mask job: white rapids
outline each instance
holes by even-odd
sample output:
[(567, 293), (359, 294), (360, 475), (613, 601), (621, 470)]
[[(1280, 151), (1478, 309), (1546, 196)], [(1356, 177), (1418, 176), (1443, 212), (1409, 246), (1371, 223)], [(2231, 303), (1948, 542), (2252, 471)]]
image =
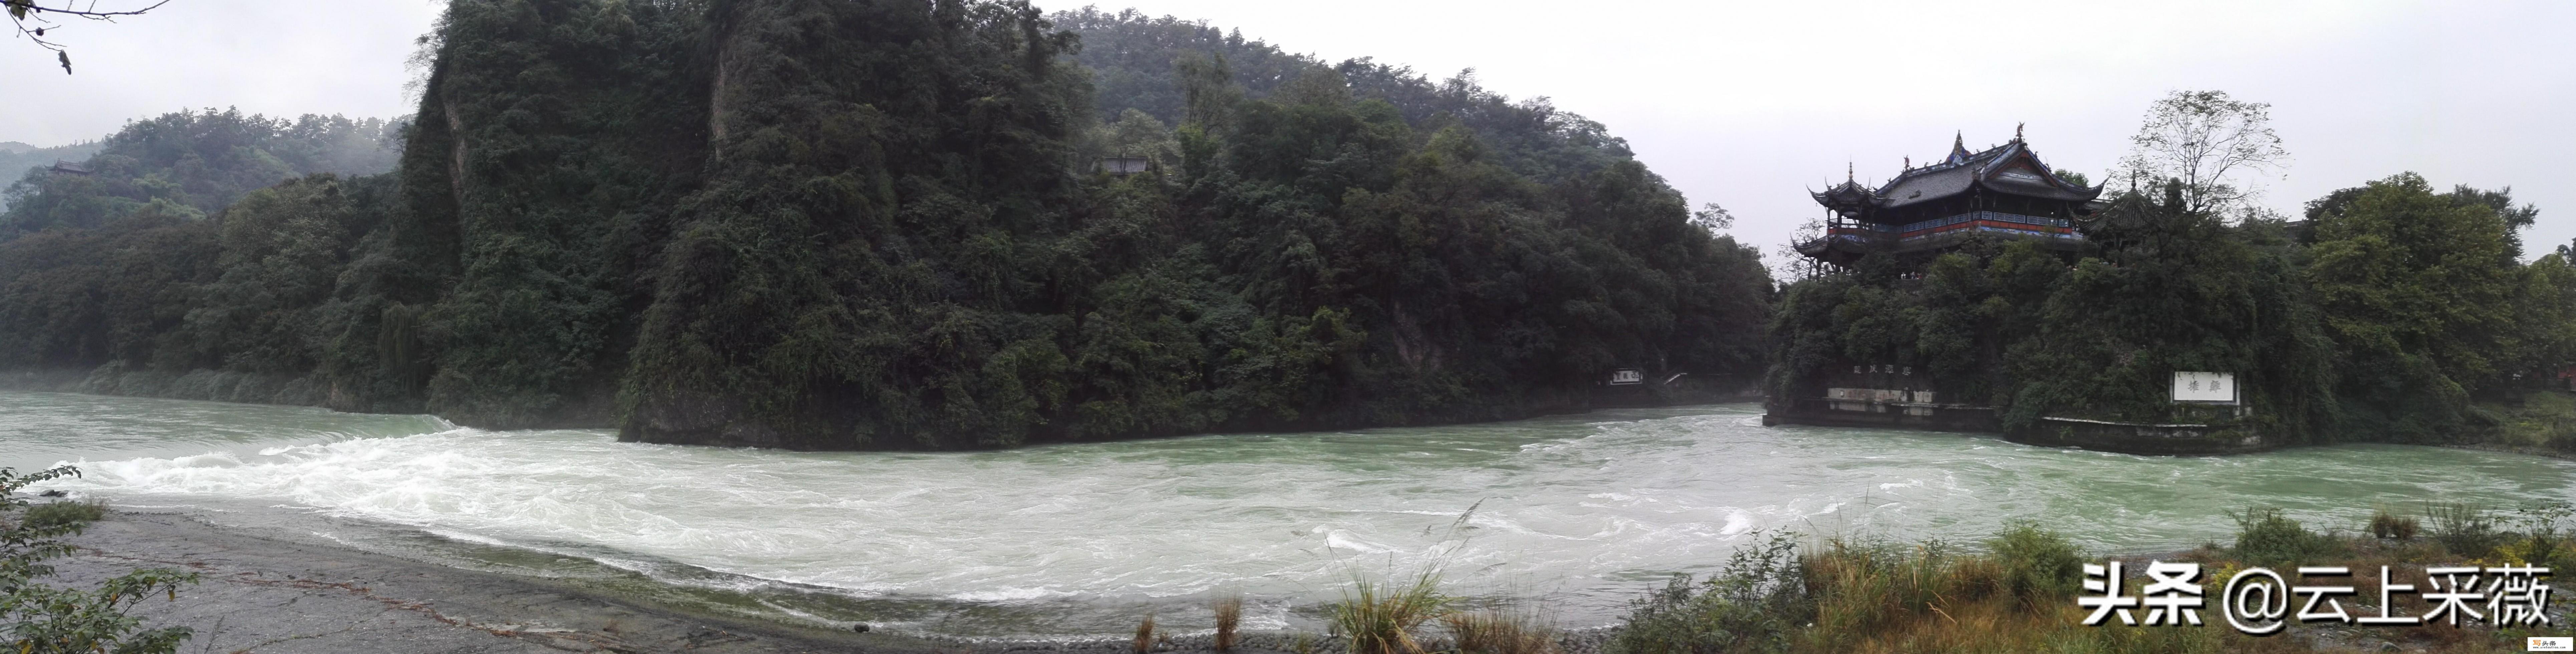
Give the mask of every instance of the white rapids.
[(2317, 526), (2351, 528), (2376, 505), (2465, 499), (2499, 505), (2572, 497), (2576, 465), (2547, 459), (2423, 447), (2337, 446), (2231, 457), (2143, 457), (2021, 446), (1978, 435), (1764, 426), (1748, 404), (1607, 412), (1493, 424), (1296, 434), (1224, 435), (964, 453), (813, 453), (621, 443), (602, 430), (484, 432), (421, 416), (359, 416), (311, 409), (0, 392), (0, 466), (76, 462), (85, 477), (53, 485), (131, 505), (202, 507), (235, 522), (492, 569), (502, 549), (620, 569), (662, 585), (743, 594), (752, 609), (812, 620), (873, 621), (969, 635), (1118, 633), (1145, 609), (1181, 620), (1213, 595), (1239, 593), (1254, 599), (1249, 628), (1290, 626), (1337, 597), (1354, 576), (1406, 575), (1436, 563), (1454, 592), (1484, 601), (1535, 601), (1572, 626), (1615, 622), (1629, 601), (1673, 572), (1706, 573), (1764, 528), (1818, 534), (1974, 542), (2012, 519), (2034, 519), (2099, 551), (2177, 550), (2232, 533), (2226, 510), (2276, 505)]

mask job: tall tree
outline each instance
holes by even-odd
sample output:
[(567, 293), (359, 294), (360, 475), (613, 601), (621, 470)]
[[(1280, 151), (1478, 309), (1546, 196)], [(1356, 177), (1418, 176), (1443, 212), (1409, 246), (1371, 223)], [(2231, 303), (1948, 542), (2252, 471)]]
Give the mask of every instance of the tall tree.
[(2127, 155), (2122, 159), (2120, 173), (2134, 184), (2155, 184), (2168, 179), (2181, 181), (2185, 211), (2223, 215), (2239, 212), (2259, 191), (2254, 175), (2275, 170), (2285, 164), (2289, 155), (2269, 125), (2268, 104), (2236, 100), (2223, 91), (2175, 91), (2151, 105)]
[(2342, 388), (2350, 429), (2383, 432), (2395, 438), (2424, 439), (2451, 435), (2466, 416), (2469, 393), (2513, 372), (2513, 360), (2526, 347), (2515, 314), (2525, 275), (2515, 258), (2507, 219), (2490, 203), (2435, 192), (2421, 176), (2405, 173), (2369, 183), (2346, 202), (2318, 216), (2307, 274), (2343, 363)]

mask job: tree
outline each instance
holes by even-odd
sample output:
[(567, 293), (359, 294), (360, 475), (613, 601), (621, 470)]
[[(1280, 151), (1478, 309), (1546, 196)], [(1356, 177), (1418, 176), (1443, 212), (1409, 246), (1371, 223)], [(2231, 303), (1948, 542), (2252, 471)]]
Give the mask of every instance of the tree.
[(2243, 179), (2251, 173), (2274, 170), (2285, 164), (2288, 154), (2268, 124), (2268, 104), (2234, 100), (2224, 91), (2176, 91), (2151, 105), (2119, 172), (2135, 183), (2171, 179), (2181, 181), (2185, 211), (2223, 215), (2244, 209), (2257, 192), (2252, 179)]
[(2294, 264), (2266, 220), (2229, 225), (2213, 214), (2186, 211), (2180, 182), (2168, 181), (2161, 203), (2139, 194), (2124, 195), (2093, 217), (2086, 237), (2100, 248), (2053, 284), (2043, 309), (2035, 318), (2036, 337), (2012, 345), (2008, 359), (2019, 387), (2006, 424), (2024, 424), (2039, 415), (2154, 422), (2190, 422), (2218, 417), (2163, 400), (2173, 370), (2219, 370), (2237, 373), (2246, 400), (2258, 413), (2249, 420), (2276, 442), (2295, 444), (2325, 437), (2332, 418), (2331, 351), (2325, 332), (2317, 328), (2316, 308), (2302, 295)]
[(48, 8), (39, 6), (36, 0), (0, 0), (0, 6), (5, 6), (19, 35), (28, 38), (38, 46), (55, 52), (59, 63), (67, 75), (73, 72), (66, 46), (46, 39), (46, 32), (55, 27), (50, 17), (59, 16), (109, 22), (118, 17), (141, 15), (165, 4), (170, 0), (160, 0), (140, 9), (98, 11), (94, 2), (86, 9), (75, 8), (74, 0), (64, 0), (62, 8)]
[(1716, 202), (1704, 203), (1701, 209), (1691, 212), (1691, 225), (1704, 229), (1713, 235), (1731, 228), (1735, 221), (1735, 217)]
[(160, 199), (210, 215), (253, 191), (308, 173), (372, 174), (388, 171), (395, 162), (402, 125), (381, 119), (306, 114), (292, 119), (212, 109), (181, 111), (129, 122), (85, 160), (89, 175), (61, 175), (41, 169), (0, 172), (24, 173), (0, 193), (8, 198), (7, 212), (0, 212), (0, 241), (51, 228), (93, 228), (116, 221)]
[(2405, 173), (2370, 183), (2345, 203), (2318, 216), (2307, 272), (2342, 366), (2341, 387), (2352, 430), (2383, 430), (2399, 438), (2422, 439), (2451, 434), (2466, 413), (2469, 394), (2513, 372), (2527, 350), (2524, 330), (2516, 324), (2516, 297), (2526, 292), (2505, 216), (2484, 200), (2437, 193), (2421, 176)]

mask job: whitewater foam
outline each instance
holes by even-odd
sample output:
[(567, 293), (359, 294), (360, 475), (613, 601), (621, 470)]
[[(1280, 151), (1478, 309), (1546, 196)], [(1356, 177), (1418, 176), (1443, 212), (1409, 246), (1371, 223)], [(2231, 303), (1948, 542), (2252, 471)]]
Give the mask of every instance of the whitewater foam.
[[(833, 605), (829, 598), (1041, 607), (1004, 625), (944, 628), (1079, 633), (1121, 628), (1107, 608), (1086, 619), (1080, 606), (1201, 606), (1210, 595), (1241, 592), (1289, 621), (1292, 607), (1334, 601), (1353, 575), (1389, 577), (1441, 563), (1460, 587), (1542, 599), (1580, 624), (1615, 620), (1635, 595), (1669, 572), (1708, 573), (1754, 532), (1771, 528), (1976, 541), (2013, 517), (2043, 518), (2097, 551), (2182, 547), (2232, 530), (2223, 511), (2256, 501), (2282, 505), (2308, 520), (2358, 520), (2376, 502), (2473, 495), (2501, 502), (2570, 496), (2570, 466), (2541, 459), (2423, 448), (2316, 448), (2226, 460), (2091, 456), (1960, 435), (1760, 426), (1746, 406), (1474, 425), (1329, 434), (1216, 436), (965, 453), (813, 453), (621, 443), (605, 431), (488, 432), (403, 416), (210, 446), (182, 439), (194, 452), (83, 453), (85, 477), (58, 486), (123, 502), (261, 508), (398, 526), (477, 547), (511, 548), (585, 560), (681, 586), (795, 594), (779, 601), (803, 614), (868, 615), (868, 611), (921, 611), (916, 604)], [(252, 413), (270, 420), (359, 421), (351, 416)], [(363, 548), (388, 540), (349, 537)]]

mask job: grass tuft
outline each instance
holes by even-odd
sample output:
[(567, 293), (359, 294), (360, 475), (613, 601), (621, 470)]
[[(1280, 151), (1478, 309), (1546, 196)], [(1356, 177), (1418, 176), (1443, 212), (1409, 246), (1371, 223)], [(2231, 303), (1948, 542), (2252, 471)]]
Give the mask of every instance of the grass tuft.
[(1241, 596), (1230, 596), (1216, 601), (1213, 606), (1215, 621), (1214, 649), (1219, 652), (1229, 651), (1233, 647), (1242, 612), (1243, 602)]
[(1133, 641), (1133, 651), (1137, 654), (1146, 654), (1151, 651), (1154, 644), (1155, 628), (1155, 616), (1151, 613), (1147, 613), (1140, 623), (1135, 633)]
[(1444, 613), (1451, 600), (1438, 591), (1438, 569), (1432, 568), (1418, 574), (1409, 582), (1402, 585), (1373, 582), (1367, 579), (1356, 579), (1352, 590), (1346, 591), (1343, 601), (1333, 607), (1331, 618), (1334, 628), (1349, 638), (1351, 654), (1425, 654), (1425, 650), (1413, 634), (1416, 629)]
[(103, 502), (58, 501), (30, 506), (26, 510), (22, 520), (26, 527), (40, 529), (62, 526), (72, 527), (76, 530), (81, 526), (104, 518), (107, 509)]
[(1556, 632), (1527, 615), (1489, 611), (1455, 612), (1441, 616), (1440, 620), (1452, 633), (1458, 651), (1464, 654), (1558, 654)]

